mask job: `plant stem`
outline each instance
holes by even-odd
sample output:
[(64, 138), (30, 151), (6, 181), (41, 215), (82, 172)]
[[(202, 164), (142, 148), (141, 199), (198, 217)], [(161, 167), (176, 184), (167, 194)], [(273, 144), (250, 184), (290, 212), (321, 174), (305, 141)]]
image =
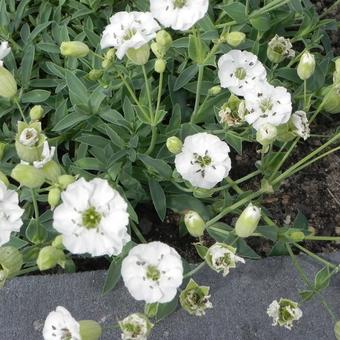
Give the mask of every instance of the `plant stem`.
[(14, 98), (14, 101), (16, 104), (22, 117), (24, 122), (27, 123), (27, 122), (21, 107), (19, 103), (17, 98)]
[(199, 108), (200, 100), (201, 97), (200, 94), (202, 83), (204, 72), (204, 65), (198, 65), (198, 78), (196, 92), (196, 96), (194, 110), (190, 120), (193, 124), (195, 121), (196, 115)]
[(305, 238), (306, 240), (317, 241), (340, 241), (340, 237), (332, 236), (306, 236)]
[(163, 85), (164, 73), (162, 73), (160, 74), (159, 83), (158, 94), (157, 98), (156, 113), (156, 117), (157, 115), (160, 107), (162, 92)]
[(32, 199), (35, 215), (35, 218), (38, 222), (39, 218), (39, 210), (37, 201), (36, 197), (36, 193), (34, 189), (31, 189), (31, 193)]
[(142, 67), (144, 78), (145, 79), (147, 95), (149, 104), (149, 111), (152, 122), (153, 122), (154, 118), (153, 110), (152, 105), (152, 101), (150, 85), (148, 80), (147, 73), (145, 67), (145, 65), (142, 65)]
[(195, 268), (189, 272), (184, 275), (183, 278), (184, 279), (190, 277), (196, 273), (200, 270), (205, 266), (205, 262), (200, 263), (196, 268)]
[(147, 242), (146, 240), (137, 226), (132, 220), (130, 224), (132, 229), (133, 230), (137, 237), (140, 241), (140, 242), (144, 243), (148, 243)]
[(308, 81), (304, 80), (304, 109), (307, 113), (307, 82)]
[(146, 154), (148, 155), (151, 154), (154, 149), (155, 145), (156, 145), (157, 137), (157, 127), (155, 126), (151, 126), (152, 135), (151, 137), (151, 141), (149, 147), (145, 153)]

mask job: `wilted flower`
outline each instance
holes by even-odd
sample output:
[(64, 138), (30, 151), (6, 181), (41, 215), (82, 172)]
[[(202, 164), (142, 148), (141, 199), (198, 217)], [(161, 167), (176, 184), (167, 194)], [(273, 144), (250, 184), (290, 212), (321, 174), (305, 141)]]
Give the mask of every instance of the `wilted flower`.
[(19, 232), (21, 227), (23, 223), (21, 218), (25, 210), (19, 207), (19, 198), (17, 192), (13, 190), (7, 189), (6, 185), (0, 180), (0, 246), (6, 243), (10, 240), (10, 236), (12, 232)]
[(3, 61), (2, 61), (11, 51), (11, 47), (10, 49), (9, 45), (7, 41), (2, 41), (0, 44), (0, 67), (3, 66)]
[(101, 48), (113, 47), (117, 49), (116, 54), (119, 59), (122, 59), (129, 49), (138, 49), (149, 42), (151, 40), (155, 38), (156, 32), (161, 28), (149, 12), (119, 12), (110, 17), (110, 24), (105, 29), (101, 41)]
[(209, 5), (209, 0), (150, 0), (150, 10), (155, 18), (165, 27), (170, 27), (176, 30), (185, 31), (189, 29), (207, 13)]
[(264, 82), (266, 78), (266, 69), (258, 59), (257, 56), (250, 52), (238, 50), (231, 50), (220, 58), (218, 62), (218, 74), (222, 88), (227, 88), (236, 95), (245, 96), (247, 93), (255, 90), (258, 82)]
[(268, 315), (273, 318), (273, 326), (277, 325), (286, 327), (290, 330), (293, 326), (293, 322), (300, 319), (302, 316), (302, 312), (297, 303), (290, 300), (281, 298), (279, 301), (275, 300), (271, 303), (267, 310)]
[(246, 263), (244, 259), (236, 255), (236, 249), (226, 244), (220, 243), (216, 243), (210, 247), (207, 252), (205, 259), (207, 263), (214, 271), (218, 272), (223, 272), (223, 276), (226, 276), (229, 272), (231, 268), (236, 268), (236, 262)]
[(81, 254), (88, 253), (94, 256), (111, 255), (119, 255), (126, 243), (130, 241), (130, 236), (127, 232), (127, 228), (129, 216), (127, 212), (127, 204), (118, 192), (112, 188), (106, 180), (97, 178), (87, 182), (82, 178), (67, 186), (69, 187), (61, 194), (62, 203), (54, 210), (53, 221), (53, 227), (63, 235), (63, 241), (65, 248), (74, 254)]
[(214, 135), (206, 133), (198, 133), (194, 135), (186, 137), (183, 146), (181, 153), (177, 154), (175, 160), (175, 165), (177, 170), (185, 180), (189, 181), (193, 186), (208, 189), (212, 188), (226, 177), (227, 177), (231, 168), (231, 161), (229, 155), (230, 150), (227, 144)]
[(237, 126), (243, 123), (246, 112), (245, 101), (233, 95), (231, 95), (227, 103), (224, 104), (221, 108), (218, 114), (220, 119), (220, 123), (223, 124), (228, 124), (226, 125), (230, 127), (234, 126)]
[(52, 160), (55, 152), (55, 147), (51, 147), (50, 149), (48, 142), (46, 140), (43, 145), (43, 150), (41, 155), (41, 159), (33, 162), (33, 166), (36, 168), (43, 168), (48, 162)]
[(292, 105), (291, 96), (287, 89), (281, 86), (275, 87), (267, 83), (261, 83), (252, 91), (248, 91), (245, 95), (246, 106), (249, 113), (245, 116), (245, 120), (254, 127), (257, 131), (263, 124), (268, 123), (275, 126), (278, 126), (282, 124), (287, 123), (290, 118), (292, 111)]
[(293, 113), (290, 121), (293, 128), (293, 132), (297, 135), (305, 140), (310, 136), (310, 131), (309, 124), (306, 113), (303, 111), (295, 111), (297, 112)]
[(261, 209), (257, 207), (251, 203), (249, 203), (249, 204), (244, 210), (241, 214), (236, 222), (235, 227), (235, 231), (238, 236), (243, 238), (251, 236), (253, 234), (257, 227), (261, 217)]
[(190, 314), (198, 316), (202, 316), (205, 315), (205, 310), (213, 307), (211, 302), (209, 300), (210, 297), (209, 292), (210, 288), (206, 286), (200, 286), (191, 278), (186, 288), (181, 292), (180, 297), (180, 301), (182, 308), (186, 310)]
[(55, 311), (50, 312), (46, 319), (43, 330), (43, 336), (45, 340), (81, 340), (80, 330), (80, 326), (78, 322), (73, 318), (69, 311), (64, 308), (65, 307), (58, 306)]
[(275, 36), (268, 44), (267, 53), (268, 59), (274, 63), (279, 63), (285, 59), (286, 58), (291, 58), (295, 56), (295, 52), (292, 48), (292, 45), (290, 39), (289, 39), (275, 35)]
[(139, 313), (135, 313), (130, 315), (121, 321), (119, 321), (119, 325), (122, 332), (121, 337), (122, 340), (146, 340), (148, 335), (150, 334), (151, 330), (154, 326), (144, 314)]
[(299, 76), (301, 80), (306, 80), (310, 78), (313, 74), (315, 70), (316, 64), (314, 55), (307, 51), (305, 52), (304, 52), (300, 59), (297, 69), (298, 76)]
[(146, 244), (140, 244), (131, 249), (127, 257), (123, 260), (121, 272), (125, 285), (133, 297), (137, 300), (142, 300), (148, 303), (163, 303), (170, 302), (176, 296), (177, 288), (181, 285), (183, 277), (183, 267), (181, 258), (177, 251), (169, 246), (161, 242), (156, 241)]

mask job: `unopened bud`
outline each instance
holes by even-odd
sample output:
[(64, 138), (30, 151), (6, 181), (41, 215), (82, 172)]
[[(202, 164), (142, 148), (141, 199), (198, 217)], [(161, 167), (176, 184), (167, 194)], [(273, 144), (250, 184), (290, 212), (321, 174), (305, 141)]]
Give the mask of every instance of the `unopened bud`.
[(44, 111), (44, 110), (41, 105), (36, 105), (32, 107), (29, 114), (32, 121), (38, 121), (42, 118)]
[(183, 144), (181, 140), (177, 137), (176, 136), (172, 136), (167, 139), (166, 144), (167, 148), (171, 153), (176, 154), (180, 153), (182, 150)]
[(81, 320), (80, 322), (79, 320), (80, 330), (80, 336), (81, 340), (98, 340), (101, 336), (102, 332), (102, 328), (98, 322), (91, 320)]
[(151, 45), (151, 49), (154, 55), (159, 59), (160, 59), (164, 58), (166, 53), (166, 49), (159, 44), (155, 42), (154, 41)]
[(84, 43), (79, 41), (69, 41), (67, 42), (62, 42), (61, 46), (60, 47), (60, 51), (63, 56), (74, 57), (79, 58), (86, 57), (90, 51), (88, 46)]
[(64, 248), (63, 243), (63, 235), (58, 235), (52, 242), (52, 246), (59, 249), (63, 249)]
[(211, 96), (216, 96), (221, 93), (222, 89), (220, 86), (214, 86), (210, 88), (208, 92), (208, 95)]
[(166, 61), (162, 59), (157, 59), (155, 63), (155, 64), (154, 68), (157, 73), (161, 73), (160, 74), (165, 72), (166, 68)]
[(272, 144), (275, 140), (277, 136), (277, 128), (274, 126), (270, 124), (266, 123), (267, 124), (263, 124), (259, 129), (256, 134), (256, 138), (257, 142), (264, 146), (266, 146)]
[(40, 250), (37, 260), (37, 265), (40, 271), (48, 270), (52, 268), (53, 268), (59, 264), (62, 267), (64, 267), (65, 261), (65, 256), (64, 252), (60, 249), (56, 248), (52, 246), (46, 246)]
[(235, 47), (239, 46), (239, 45), (245, 41), (246, 37), (246, 35), (242, 32), (231, 32), (227, 34), (226, 39), (227, 42), (230, 46)]
[(146, 44), (141, 47), (137, 49), (132, 48), (128, 49), (127, 53), (127, 57), (128, 57), (130, 61), (136, 65), (144, 65), (148, 62), (150, 55), (150, 48), (148, 44)]
[(52, 209), (54, 209), (59, 203), (61, 195), (61, 192), (59, 188), (51, 188), (48, 194), (48, 202)]
[(59, 176), (57, 181), (60, 186), (62, 190), (66, 189), (68, 185), (73, 183), (74, 181), (75, 183), (75, 177), (70, 175), (63, 175)]
[(21, 184), (19, 185), (25, 186), (32, 189), (41, 187), (41, 185), (45, 182), (45, 178), (44, 174), (41, 169), (38, 169), (30, 165), (23, 164), (19, 164), (12, 170), (11, 175), (11, 177)]
[(196, 212), (191, 210), (187, 212), (186, 213), (184, 217), (184, 222), (189, 233), (194, 237), (199, 237), (203, 235), (206, 227), (206, 225), (204, 221), (200, 215)]
[(310, 78), (313, 74), (314, 73), (316, 64), (314, 55), (308, 52), (304, 52), (301, 58), (297, 68), (297, 73), (301, 80), (306, 80)]
[(304, 240), (305, 239), (305, 235), (302, 231), (296, 230), (288, 230), (287, 235), (293, 242), (300, 242)]
[(173, 41), (171, 36), (167, 31), (163, 30), (160, 30), (156, 35), (156, 42), (163, 47), (167, 49), (171, 46), (172, 42)]
[(90, 71), (87, 76), (88, 78), (89, 79), (93, 81), (99, 80), (103, 75), (103, 71), (102, 70), (94, 69)]
[(255, 231), (257, 227), (261, 217), (261, 209), (255, 206), (251, 203), (247, 206), (247, 207), (241, 214), (238, 219), (235, 226), (235, 231), (238, 236), (244, 238), (251, 236)]
[(10, 99), (16, 95), (17, 91), (17, 84), (11, 72), (10, 72), (6, 69), (4, 67), (0, 66), (0, 97), (2, 97)]

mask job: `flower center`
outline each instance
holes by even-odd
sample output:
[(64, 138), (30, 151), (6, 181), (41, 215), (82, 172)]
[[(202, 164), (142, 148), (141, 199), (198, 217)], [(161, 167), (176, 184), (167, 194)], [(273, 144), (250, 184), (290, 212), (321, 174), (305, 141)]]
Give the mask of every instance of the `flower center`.
[(271, 100), (272, 99), (265, 99), (261, 101), (260, 107), (263, 113), (266, 113), (264, 112), (268, 111), (272, 110), (273, 106), (273, 104)]
[(173, 3), (175, 8), (183, 8), (186, 4), (186, 0), (174, 0), (174, 1)]
[(94, 207), (89, 207), (82, 215), (82, 225), (88, 229), (92, 229), (97, 227), (101, 220), (101, 216), (102, 217), (100, 213), (98, 213)]
[(136, 33), (137, 32), (136, 29), (128, 29), (125, 33), (125, 35), (123, 37), (124, 40), (130, 40)]
[(142, 330), (140, 325), (135, 324), (131, 323), (128, 323), (124, 325), (124, 329), (134, 338), (138, 338), (136, 337), (142, 334)]
[(211, 158), (207, 153), (207, 151), (206, 151), (204, 156), (199, 155), (196, 153), (194, 153), (195, 163), (197, 164), (202, 168), (203, 168), (210, 165), (212, 163), (212, 159)]
[(235, 77), (239, 79), (240, 80), (241, 80), (245, 79), (246, 75), (246, 70), (244, 68), (240, 67), (236, 69), (234, 75), (235, 73)]
[(155, 266), (149, 265), (147, 268), (147, 270), (146, 274), (147, 278), (153, 281), (158, 281), (160, 278), (160, 271)]

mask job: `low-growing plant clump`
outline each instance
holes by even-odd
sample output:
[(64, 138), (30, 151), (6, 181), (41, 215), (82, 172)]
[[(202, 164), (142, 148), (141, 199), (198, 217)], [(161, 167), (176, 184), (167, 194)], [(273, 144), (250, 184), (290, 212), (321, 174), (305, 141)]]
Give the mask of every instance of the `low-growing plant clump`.
[[(325, 17), (338, 6), (339, 0), (319, 15), (309, 0), (236, 1), (228, 0), (152, 0), (118, 1), (83, 0), (79, 1), (0, 0), (0, 118), (0, 286), (16, 276), (60, 268), (67, 272), (75, 272), (78, 260), (104, 256), (110, 263), (103, 293), (112, 291), (121, 277), (131, 297), (146, 303), (144, 309), (118, 322), (123, 339), (147, 339), (155, 324), (180, 307), (192, 315), (202, 317), (213, 307), (209, 297), (215, 292), (193, 280), (193, 275), (204, 267), (226, 277), (249, 259), (260, 258), (249, 240), (261, 239), (270, 241), (270, 255), (289, 255), (306, 286), (296, 303), (287, 296), (268, 303), (267, 313), (275, 325), (291, 329), (303, 316), (304, 303), (313, 298), (320, 299), (333, 321), (335, 336), (340, 340), (340, 318), (322, 297), (322, 291), (339, 271), (340, 265), (327, 260), (309, 250), (305, 242), (340, 241), (340, 237), (319, 235), (300, 211), (293, 222), (278, 224), (265, 206), (285, 181), (307, 167), (339, 150), (339, 131), (335, 126), (321, 144), (297, 160), (290, 160), (296, 149), (308, 139), (315, 139), (321, 113), (333, 122), (340, 111), (340, 60), (333, 52), (329, 32), (336, 31), (339, 23)], [(76, 321), (64, 307), (59, 306), (47, 316), (43, 331), (43, 339), (99, 339), (103, 331), (97, 321)], [(180, 237), (192, 236), (185, 246), (194, 248), (202, 263), (189, 263), (168, 241), (165, 234), (161, 240), (147, 241), (139, 221), (148, 214), (150, 204), (160, 222), (174, 215)], [(305, 253), (324, 266), (311, 282), (305, 275), (296, 255), (297, 251)], [(237, 154), (242, 155), (245, 146), (251, 146), (254, 170), (242, 176), (232, 171), (237, 167)]]

